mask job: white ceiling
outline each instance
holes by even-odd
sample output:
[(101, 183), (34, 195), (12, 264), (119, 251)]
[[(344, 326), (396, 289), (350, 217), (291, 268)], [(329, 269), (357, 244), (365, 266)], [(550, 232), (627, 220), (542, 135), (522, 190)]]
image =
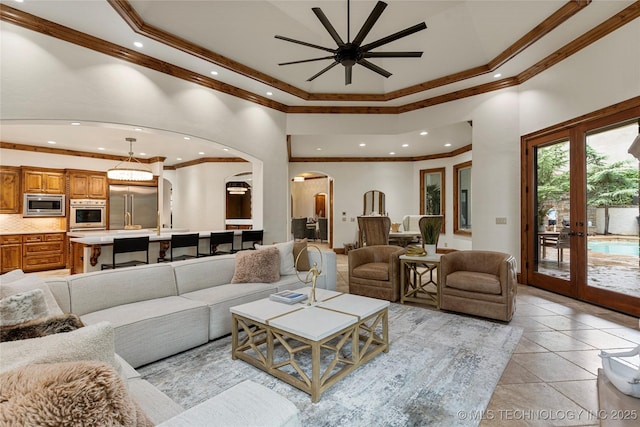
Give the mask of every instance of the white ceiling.
[[(145, 23), (182, 38), (309, 93), (385, 94), (486, 64), (564, 5), (566, 0), (487, 1), (483, 0), (440, 1), (386, 0), (388, 5), (363, 43), (368, 43), (424, 21), (427, 29), (378, 48), (373, 51), (424, 51), (422, 58), (370, 59), (393, 74), (388, 80), (360, 66), (353, 67), (353, 84), (344, 86), (344, 68), (339, 65), (311, 82), (305, 80), (329, 64), (330, 60), (283, 66), (277, 63), (327, 56), (327, 52), (275, 39), (275, 34), (334, 49), (335, 43), (312, 11), (311, 7), (320, 7), (342, 38), (346, 40), (347, 0), (232, 1), (214, 0), (129, 0), (132, 6)], [(493, 81), (498, 71), (505, 78), (515, 76), (629, 5), (633, 0), (597, 0), (498, 69), (477, 77), (385, 102), (323, 101), (307, 101), (135, 33), (106, 0), (65, 1), (3, 0), (2, 3), (131, 49), (135, 40), (145, 44), (140, 50), (144, 53), (263, 96), (270, 90), (274, 100), (289, 106), (359, 105), (376, 106), (397, 106)], [(467, 122), (430, 130), (427, 137), (419, 136), (416, 131), (394, 136), (350, 135), (291, 136), (293, 157), (387, 157), (392, 149), (398, 156), (419, 156), (450, 151), (470, 143), (471, 133)], [(56, 139), (56, 147), (98, 152), (97, 146), (107, 146), (113, 153), (126, 154), (125, 136), (137, 136), (119, 126), (87, 124), (72, 128), (66, 123), (3, 123), (2, 141), (39, 145)], [(150, 130), (143, 130), (133, 151), (167, 157), (167, 164), (195, 159), (202, 150), (207, 158), (231, 155), (209, 141), (185, 141), (182, 135), (163, 134)], [(376, 4), (375, 0), (351, 0), (351, 34), (352, 39)], [(366, 143), (368, 147), (358, 147), (360, 142)], [(445, 142), (450, 142), (452, 147), (443, 147)], [(191, 145), (185, 151), (185, 142)]]

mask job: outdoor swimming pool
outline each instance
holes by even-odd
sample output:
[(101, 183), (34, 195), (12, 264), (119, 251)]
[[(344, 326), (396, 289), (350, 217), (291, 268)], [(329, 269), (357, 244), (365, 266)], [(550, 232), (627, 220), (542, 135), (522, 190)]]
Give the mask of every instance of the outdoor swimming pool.
[(608, 254), (632, 256), (639, 256), (639, 245), (637, 241), (609, 240), (590, 240), (588, 243), (588, 249), (594, 251)]

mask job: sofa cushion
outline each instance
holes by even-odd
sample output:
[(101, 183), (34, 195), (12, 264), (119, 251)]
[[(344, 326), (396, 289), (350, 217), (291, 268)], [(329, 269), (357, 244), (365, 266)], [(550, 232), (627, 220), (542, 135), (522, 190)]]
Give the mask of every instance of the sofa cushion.
[(147, 381), (139, 378), (128, 381), (127, 385), (130, 395), (152, 422), (156, 425), (177, 415), (185, 410), (166, 395)]
[(117, 425), (127, 427), (144, 427), (152, 425), (130, 396), (123, 381), (111, 366), (102, 361), (31, 365), (25, 366), (0, 375), (0, 401), (2, 401), (2, 421), (8, 425), (23, 425), (108, 426)]
[(140, 366), (200, 345), (208, 341), (209, 310), (207, 304), (176, 296), (171, 296), (121, 305), (83, 315), (81, 318), (85, 324), (89, 325), (108, 320), (113, 326), (115, 331), (115, 351), (131, 365), (135, 368)]
[(71, 303), (71, 311), (81, 316), (85, 314), (109, 308), (140, 301), (149, 300), (177, 295), (177, 289), (172, 265), (162, 263), (135, 267), (101, 271), (69, 276), (68, 279)]
[(56, 301), (48, 286), (41, 278), (36, 275), (22, 275), (14, 274), (15, 280), (11, 280), (8, 284), (4, 280), (0, 285), (0, 298), (5, 298), (9, 296), (29, 291), (35, 289), (40, 289), (43, 291), (46, 303), (50, 314), (63, 314), (63, 313)]
[(258, 250), (249, 250), (241, 251), (236, 254), (236, 258), (234, 275), (230, 283), (272, 283), (280, 280), (280, 254), (278, 249), (274, 247)]
[(40, 289), (33, 289), (28, 291), (16, 294), (0, 299), (0, 326), (14, 325), (26, 322), (32, 320), (49, 316), (49, 310), (45, 300), (44, 292)]
[(14, 325), (4, 326), (0, 327), (0, 342), (21, 340), (41, 337), (59, 333), (69, 332), (80, 328), (84, 326), (79, 317), (73, 313), (63, 314), (64, 315), (49, 316), (32, 320)]
[(294, 275), (296, 272), (295, 266), (294, 264), (295, 260), (293, 252), (294, 242), (292, 239), (292, 241), (280, 243), (277, 243), (273, 245), (264, 245), (256, 244), (255, 247), (258, 250), (263, 250), (267, 248), (277, 248), (279, 252), (280, 264), (280, 269), (279, 271), (280, 275)]
[(0, 276), (0, 284), (6, 284), (12, 282), (21, 278), (25, 276), (25, 273), (20, 269), (15, 269), (1, 275)]
[(108, 322), (102, 322), (97, 324), (81, 328), (74, 331), (37, 338), (0, 343), (0, 372), (5, 372), (25, 365), (41, 363), (53, 363), (75, 361), (97, 360), (108, 363), (120, 373), (121, 367), (116, 361), (114, 354), (114, 329)]
[(491, 274), (467, 271), (457, 271), (447, 275), (446, 282), (446, 286), (449, 287), (472, 292), (491, 294), (497, 295), (501, 294), (501, 287), (499, 277)]
[(175, 277), (179, 295), (186, 293), (208, 288), (214, 286), (230, 283), (234, 273), (235, 265), (235, 255), (218, 255), (220, 256), (206, 257), (194, 259), (171, 263), (174, 270)]
[(360, 278), (365, 279), (385, 281), (389, 280), (389, 263), (373, 262), (375, 263), (370, 263), (364, 264), (354, 268), (352, 271), (352, 276)]
[(222, 426), (229, 427), (259, 426), (264, 427), (293, 427), (302, 426), (299, 417), (299, 411), (293, 403), (277, 393), (259, 384), (246, 380), (195, 406), (159, 425), (158, 427)]
[[(307, 246), (308, 242), (307, 238), (298, 241), (294, 241), (293, 250), (294, 264), (297, 259), (297, 271), (307, 271), (311, 268), (310, 266)], [(301, 256), (300, 253), (304, 253)]]

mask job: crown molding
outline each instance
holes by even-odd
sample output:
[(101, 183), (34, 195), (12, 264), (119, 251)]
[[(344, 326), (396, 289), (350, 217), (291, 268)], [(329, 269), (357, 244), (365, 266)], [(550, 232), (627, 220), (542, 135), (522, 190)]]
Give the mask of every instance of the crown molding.
[[(327, 163), (364, 162), (411, 162), (437, 159), (454, 157), (472, 150), (472, 144), (470, 144), (452, 151), (430, 155), (407, 157), (315, 157), (293, 157), (289, 154), (289, 163), (309, 163), (313, 162), (318, 163)], [(290, 154), (291, 151), (291, 142), (289, 138), (287, 141), (287, 149)]]
[[(83, 151), (55, 148), (22, 144), (0, 141), (0, 149), (6, 149), (33, 152), (62, 155), (98, 159), (120, 161), (130, 158), (126, 155), (115, 155)], [(139, 162), (148, 164), (165, 161), (167, 157), (156, 156), (147, 159), (143, 158), (134, 158)]]

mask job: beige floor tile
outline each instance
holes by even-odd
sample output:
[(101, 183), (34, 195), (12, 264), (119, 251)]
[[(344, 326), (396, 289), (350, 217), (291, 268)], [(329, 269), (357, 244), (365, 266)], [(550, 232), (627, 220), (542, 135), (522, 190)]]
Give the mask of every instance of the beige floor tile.
[(596, 414), (599, 408), (597, 393), (597, 380), (585, 380), (581, 381), (554, 382), (548, 384), (575, 402), (583, 408), (594, 414)]
[(570, 317), (581, 323), (586, 324), (595, 328), (617, 328), (624, 327), (624, 325), (620, 325), (619, 323), (603, 318), (599, 315), (598, 316), (591, 314), (583, 312), (567, 315), (567, 317)]
[(537, 382), (543, 382), (542, 380), (524, 368), (523, 366), (512, 360), (508, 364), (500, 379), (498, 384), (517, 384)]
[(520, 341), (519, 341), (518, 345), (514, 351), (514, 353), (533, 353), (548, 352), (548, 350), (525, 337), (521, 337)]
[(584, 369), (553, 353), (520, 353), (512, 355), (512, 360), (519, 364), (532, 373), (546, 382), (593, 379), (597, 377)]
[(640, 344), (640, 331), (634, 329), (626, 328), (618, 328), (614, 329), (601, 329), (606, 332), (637, 344)]
[(481, 421), (480, 426), (552, 426), (582, 426), (594, 423), (594, 420), (589, 420), (588, 411), (549, 385), (542, 383), (531, 383), (529, 384), (516, 384), (498, 385), (485, 413), (485, 419)]
[(553, 302), (547, 301), (545, 303), (535, 304), (545, 309), (553, 312), (560, 315), (566, 315), (575, 313), (579, 312), (574, 308), (568, 307), (565, 305)]
[(640, 325), (639, 323), (640, 319), (635, 317), (620, 313), (615, 312), (605, 313), (597, 315), (605, 320), (609, 320), (622, 326), (630, 328), (636, 330), (640, 330)]
[(574, 338), (562, 332), (556, 331), (533, 331), (531, 332), (525, 332), (523, 336), (551, 351), (561, 351), (584, 350), (597, 348), (584, 342)]
[(537, 321), (553, 329), (561, 331), (565, 330), (588, 329), (593, 329), (593, 327), (580, 322), (573, 318), (559, 315), (555, 316), (546, 316), (536, 317)]
[(588, 344), (598, 349), (628, 349), (636, 346), (636, 344), (601, 330), (575, 330), (571, 331), (564, 331), (562, 332), (578, 340)]
[(553, 329), (543, 324), (538, 321), (541, 317), (533, 317), (515, 316), (509, 324), (512, 326), (516, 326), (521, 328), (525, 331), (549, 331)]
[(597, 370), (602, 367), (602, 362), (599, 356), (600, 350), (584, 350), (580, 351), (557, 352), (556, 354), (583, 368), (584, 369), (597, 376)]
[(545, 309), (539, 306), (531, 304), (519, 304), (516, 308), (514, 315), (514, 317), (519, 317), (526, 316), (524, 317), (535, 316), (553, 316), (557, 313)]

